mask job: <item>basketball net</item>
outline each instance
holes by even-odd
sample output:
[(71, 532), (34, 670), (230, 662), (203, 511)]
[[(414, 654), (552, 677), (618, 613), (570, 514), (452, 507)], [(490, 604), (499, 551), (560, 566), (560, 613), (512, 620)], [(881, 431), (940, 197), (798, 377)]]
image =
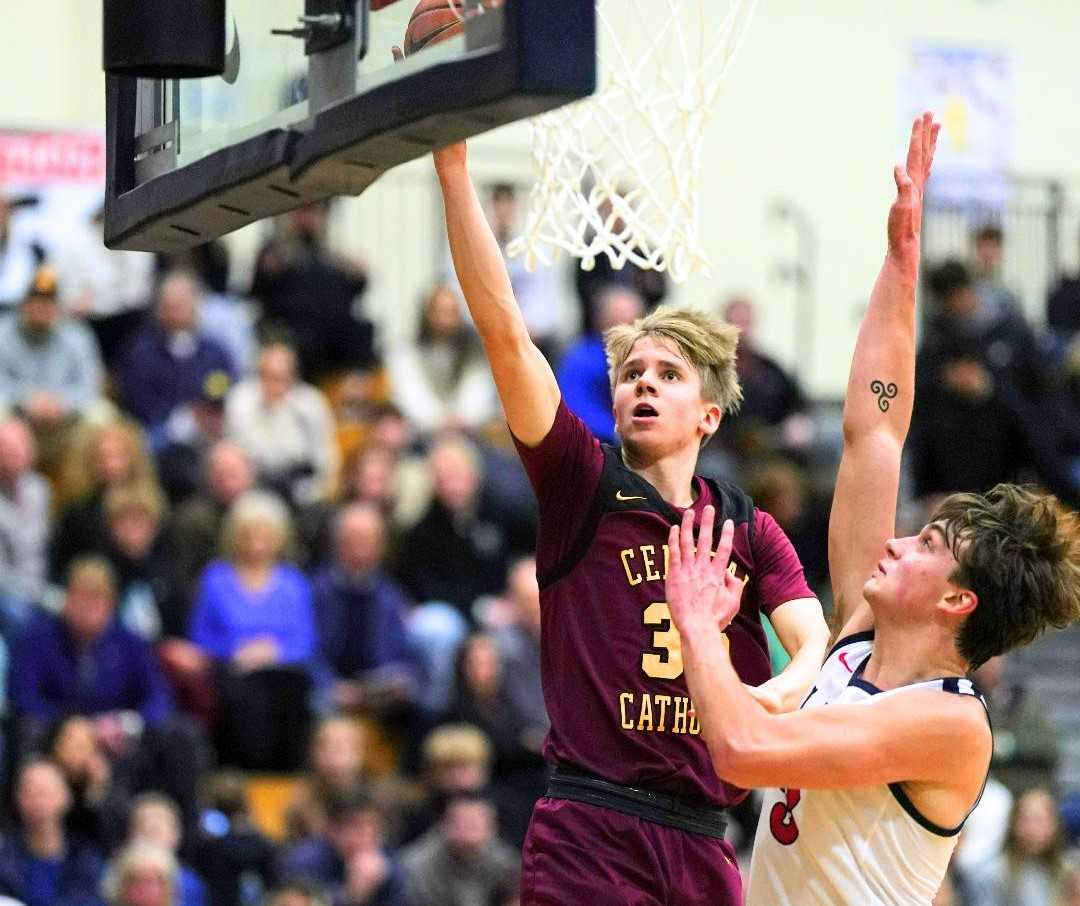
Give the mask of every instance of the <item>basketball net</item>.
[(592, 97), (532, 119), (532, 156), (537, 178), (533, 187), (524, 232), (507, 250), (511, 256), (524, 255), (527, 269), (550, 264), (563, 251), (580, 259), (583, 270), (593, 270), (597, 257), (605, 253), (616, 270), (630, 262), (641, 268), (667, 272), (679, 283), (695, 272), (709, 275), (710, 266), (701, 241), (698, 191), (703, 159), (703, 137), (725, 75), (746, 34), (757, 0), (597, 0), (599, 51), (598, 91)]

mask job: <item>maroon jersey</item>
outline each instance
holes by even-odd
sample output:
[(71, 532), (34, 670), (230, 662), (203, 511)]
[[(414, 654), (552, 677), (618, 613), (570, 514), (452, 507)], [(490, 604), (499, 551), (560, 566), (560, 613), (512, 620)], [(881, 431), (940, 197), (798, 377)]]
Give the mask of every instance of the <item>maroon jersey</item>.
[[(543, 692), (552, 727), (543, 748), (548, 761), (586, 770), (616, 783), (643, 787), (724, 807), (737, 803), (746, 792), (719, 780), (714, 771), (689, 695), (683, 671), (680, 640), (664, 598), (668, 532), (684, 511), (665, 502), (650, 483), (624, 466), (617, 450), (603, 446), (561, 401), (552, 429), (537, 448), (517, 447), (539, 501), (537, 564), (541, 603)], [(724, 519), (736, 522), (730, 569), (745, 582), (740, 611), (725, 633), (734, 667), (744, 682), (757, 686), (771, 676), (767, 642), (759, 616), (790, 600), (813, 596), (793, 547), (777, 524), (735, 486), (695, 477), (695, 515), (711, 502), (717, 509), (715, 546)]]

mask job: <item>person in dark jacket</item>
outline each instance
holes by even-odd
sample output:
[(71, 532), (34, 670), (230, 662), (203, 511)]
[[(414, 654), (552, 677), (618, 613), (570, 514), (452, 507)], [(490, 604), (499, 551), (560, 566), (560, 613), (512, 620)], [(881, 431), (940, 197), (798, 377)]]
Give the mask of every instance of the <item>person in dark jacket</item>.
[(99, 906), (98, 887), (105, 869), (100, 854), (92, 847), (67, 835), (64, 828), (64, 817), (71, 804), (70, 792), (60, 770), (50, 760), (38, 758), (26, 763), (19, 772), (16, 782), (16, 806), (19, 829), (0, 846), (0, 895), (12, 897), (30, 906)]
[(147, 430), (156, 446), (164, 445), (164, 425), (173, 410), (200, 397), (205, 379), (214, 372), (224, 372), (232, 378), (236, 377), (234, 366), (225, 348), (217, 341), (204, 334), (199, 327), (199, 309), (202, 291), (194, 275), (181, 271), (174, 271), (163, 278), (160, 287), (156, 318), (132, 338), (122, 353), (116, 369), (116, 381), (121, 403)]
[(911, 453), (916, 496), (966, 491), (985, 491), (997, 483), (1016, 481), (1028, 470), (1061, 499), (1074, 504), (1080, 497), (1080, 491), (1060, 454), (1058, 427), (1046, 419), (1045, 402), (1048, 380), (1034, 335), (1020, 314), (1010, 307), (988, 308), (982, 304), (967, 268), (958, 261), (947, 261), (929, 274), (928, 283), (939, 301), (939, 311), (929, 319), (916, 362), (916, 402), (912, 420)]
[(258, 255), (251, 293), (262, 305), (263, 316), (259, 327), (265, 336), (288, 336), (295, 345), (300, 363), (300, 374), (306, 382), (317, 382), (348, 369), (366, 369), (376, 364), (373, 325), (355, 315), (355, 302), (367, 288), (367, 275), (361, 266), (334, 257), (325, 246), (324, 235), (328, 210), (324, 203), (302, 206), (289, 215), (283, 235), (264, 246)]
[(466, 620), (471, 621), (473, 604), (478, 596), (497, 594), (504, 586), (511, 549), (513, 527), (500, 517), (495, 506), (489, 504), (483, 493), (481, 461), (474, 447), (464, 438), (445, 436), (435, 443), (429, 455), (434, 485), (434, 497), (426, 513), (402, 539), (395, 572), (414, 600), (420, 603), (434, 600), (447, 602), (459, 610)]
[(104, 560), (90, 557), (74, 561), (61, 615), (41, 613), (30, 624), (13, 653), (9, 684), (10, 692), (21, 734), (40, 737), (52, 722), (69, 714), (79, 714), (94, 718), (99, 735), (114, 755), (122, 754), (143, 726), (162, 725), (172, 712), (172, 697), (149, 644), (115, 621), (116, 590), (114, 573)]
[(60, 511), (49, 540), (49, 579), (56, 584), (66, 582), (68, 568), (76, 557), (102, 551), (107, 532), (104, 499), (112, 488), (157, 487), (154, 464), (139, 426), (126, 418), (91, 426), (78, 435), (66, 458), (62, 492), (59, 496)]
[(259, 901), (261, 893), (273, 887), (278, 881), (275, 864), (276, 852), (273, 844), (256, 829), (251, 819), (244, 777), (236, 772), (221, 772), (211, 777), (207, 785), (207, 809), (202, 815), (200, 836), (194, 848), (192, 864), (205, 880), (212, 906), (238, 906)]
[(340, 795), (332, 802), (325, 834), (299, 843), (285, 852), (281, 862), (281, 875), (315, 881), (336, 891), (334, 902), (343, 906), (404, 906), (404, 877), (397, 861), (384, 844), (384, 818), (380, 809), (370, 796), (358, 790)]
[(350, 711), (361, 708), (377, 712), (398, 709), (411, 699), (416, 680), (408, 649), (405, 621), (409, 605), (405, 592), (383, 570), (386, 530), (384, 517), (373, 504), (357, 503), (342, 509), (335, 520), (335, 561), (318, 572), (313, 579), (314, 603), (322, 664), (329, 672), (322, 682), (334, 707)]

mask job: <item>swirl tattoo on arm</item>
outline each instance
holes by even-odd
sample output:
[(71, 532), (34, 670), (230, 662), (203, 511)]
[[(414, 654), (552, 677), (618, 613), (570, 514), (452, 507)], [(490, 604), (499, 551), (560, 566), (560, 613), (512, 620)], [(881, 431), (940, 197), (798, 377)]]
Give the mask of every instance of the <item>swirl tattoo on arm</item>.
[(879, 380), (873, 380), (870, 385), (870, 389), (878, 398), (878, 407), (883, 412), (887, 412), (890, 407), (889, 401), (895, 398), (898, 393), (898, 386), (891, 382), (886, 384)]

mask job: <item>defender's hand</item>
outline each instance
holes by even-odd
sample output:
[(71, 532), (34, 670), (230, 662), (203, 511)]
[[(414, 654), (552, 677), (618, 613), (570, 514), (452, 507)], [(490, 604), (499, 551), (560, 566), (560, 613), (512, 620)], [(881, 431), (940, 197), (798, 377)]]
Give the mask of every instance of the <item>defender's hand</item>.
[(709, 624), (725, 629), (739, 611), (743, 582), (727, 571), (733, 542), (734, 523), (728, 519), (723, 525), (718, 548), (714, 556), (710, 549), (715, 516), (715, 507), (707, 506), (703, 511), (696, 550), (693, 535), (694, 514), (690, 508), (685, 511), (681, 526), (672, 526), (669, 535), (669, 562), (666, 583), (666, 597), (676, 626), (684, 637)]
[(888, 223), (888, 241), (890, 254), (906, 265), (917, 264), (918, 244), (922, 223), (922, 210), (926, 184), (930, 175), (941, 124), (935, 124), (931, 113), (927, 112), (913, 122), (906, 164), (894, 168), (894, 178), (897, 188), (897, 198), (889, 212)]

